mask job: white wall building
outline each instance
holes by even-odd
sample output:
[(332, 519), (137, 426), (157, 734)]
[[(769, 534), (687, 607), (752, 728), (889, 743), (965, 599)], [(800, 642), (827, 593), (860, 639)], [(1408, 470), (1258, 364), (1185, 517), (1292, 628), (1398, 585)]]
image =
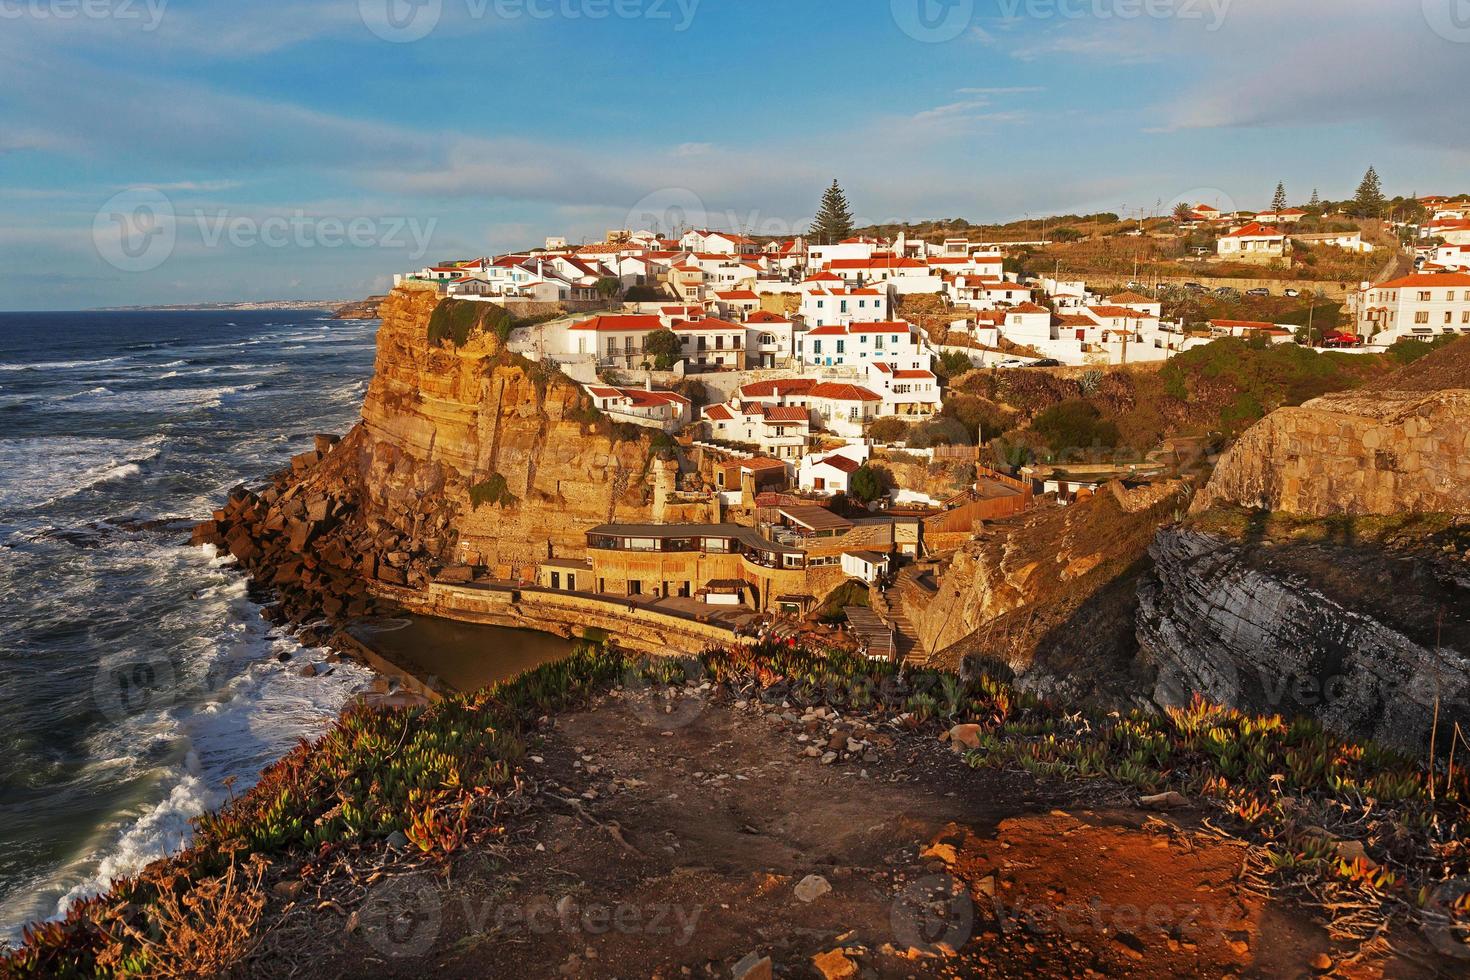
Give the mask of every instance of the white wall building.
[(819, 327), (865, 321), (883, 321), (889, 317), (889, 300), (886, 292), (870, 288), (850, 289), (816, 289), (805, 294), (801, 302), (800, 313), (808, 326)]
[(1415, 274), (1376, 285), (1366, 284), (1353, 298), (1359, 335), (1376, 344), (1391, 344), (1402, 338), (1427, 339), (1445, 333), (1470, 334), (1470, 274), (1457, 272)]

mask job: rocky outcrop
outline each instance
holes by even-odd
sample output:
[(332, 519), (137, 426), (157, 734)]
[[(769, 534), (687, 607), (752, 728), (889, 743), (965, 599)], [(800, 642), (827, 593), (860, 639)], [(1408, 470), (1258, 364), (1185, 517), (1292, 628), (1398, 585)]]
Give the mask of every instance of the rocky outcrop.
[(364, 300), (343, 305), (335, 311), (332, 318), (341, 320), (379, 319), (381, 306), (387, 299), (386, 295), (370, 296)]
[(430, 319), (440, 300), (432, 288), (399, 287), (383, 305), (375, 373), (364, 402), (357, 473), (363, 511), (408, 532), (426, 514), (451, 514), (448, 537), (428, 549), (443, 561), (519, 567), (554, 553), (581, 554), (585, 528), (613, 520), (647, 520), (652, 512), (652, 438), (646, 430), (620, 430), (600, 419), (582, 389), (563, 375), (510, 353), (495, 331), (475, 331), (456, 347), (454, 338), (430, 341)]
[(990, 530), (958, 552), (939, 582), (939, 590), (915, 619), (922, 649), (936, 652), (934, 662), (953, 667), (968, 655), (1005, 663), (1026, 688), (1083, 699), (1130, 704), (1149, 688), (1148, 679), (1135, 676), (1136, 645), (1133, 630), (1138, 582), (1148, 569), (1148, 547), (1158, 526), (1179, 516), (1187, 505), (1187, 490), (1179, 483), (1162, 483), (1131, 490), (1114, 483), (1090, 499), (1067, 507), (1048, 506)]
[(1160, 531), (1150, 551), (1154, 572), (1139, 591), (1138, 643), (1159, 671), (1153, 697), (1159, 705), (1184, 705), (1196, 691), (1211, 700), (1253, 712), (1313, 716), (1340, 734), (1376, 740), (1420, 753), (1427, 747), (1438, 701), (1440, 749), (1445, 751), (1455, 722), (1470, 732), (1470, 560), (1461, 556), (1470, 527), (1420, 535), (1417, 548), (1358, 541), (1349, 533), (1318, 535), (1298, 524), (1283, 540), (1261, 528), (1243, 535), (1175, 526)]
[(1195, 501), (1196, 513), (1226, 504), (1309, 516), (1461, 512), (1467, 509), (1466, 485), (1470, 485), (1470, 340), (1461, 340), (1369, 388), (1324, 396), (1296, 408), (1282, 408), (1248, 430), (1222, 459), (1206, 489)]
[(659, 459), (648, 430), (613, 426), (597, 413), (580, 387), (559, 373), (510, 353), (497, 326), (510, 320), (491, 304), (465, 304), (447, 319), (434, 287), (409, 285), (396, 289), (382, 305), (375, 373), (364, 402), (362, 422), (341, 439), (325, 436), (263, 488), (235, 490), (225, 506), (195, 530), (194, 541), (231, 552), (249, 572), (271, 619), (297, 624), (346, 620), (375, 611), (374, 593), (391, 596), (396, 589), (423, 589), (434, 579), (469, 581), (478, 565), (500, 578), (534, 575), (534, 563), (549, 555), (581, 555), (587, 527), (613, 520), (648, 520), (661, 514), (652, 504), (655, 486), (672, 491), (672, 464)]

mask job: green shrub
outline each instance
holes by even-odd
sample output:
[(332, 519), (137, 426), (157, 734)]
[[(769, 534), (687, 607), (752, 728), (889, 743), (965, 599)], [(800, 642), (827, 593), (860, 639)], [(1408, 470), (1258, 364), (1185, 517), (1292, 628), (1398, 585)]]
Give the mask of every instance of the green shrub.
[(452, 341), (456, 348), (462, 348), (476, 333), (483, 332), (493, 333), (503, 343), (507, 341), (514, 326), (514, 319), (504, 308), (494, 304), (454, 299), (445, 299), (435, 308), (430, 318), (428, 336), (431, 344), (441, 345), (447, 340)]
[(1103, 418), (1098, 406), (1086, 401), (1076, 399), (1063, 402), (1041, 412), (1032, 423), (1031, 429), (1043, 439), (1054, 452), (1095, 447), (1113, 448), (1119, 444), (1120, 436), (1116, 423)]
[(509, 491), (506, 478), (498, 473), (494, 473), (485, 481), (470, 487), (469, 494), (473, 509), (478, 510), (481, 506), (490, 505), (499, 506), (503, 508), (513, 506), (518, 502), (518, 498)]

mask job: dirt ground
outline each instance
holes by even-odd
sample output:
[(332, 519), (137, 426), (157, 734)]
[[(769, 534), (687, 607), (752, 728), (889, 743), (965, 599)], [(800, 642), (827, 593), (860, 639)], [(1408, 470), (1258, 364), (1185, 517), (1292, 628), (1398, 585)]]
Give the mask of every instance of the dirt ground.
[(1396, 953), (1377, 961), (1334, 948), (1310, 912), (1282, 898), (1263, 898), (1241, 884), (1245, 846), (1212, 833), (1189, 809), (1162, 817), (1139, 810), (1124, 793), (1095, 783), (1042, 784), (1028, 774), (972, 770), (934, 739), (862, 728), (831, 734), (835, 723), (800, 711), (713, 703), (702, 690), (679, 695), (615, 690), (590, 708), (547, 721), (525, 764), (533, 804), (508, 821), (502, 842), (476, 848), (439, 871), (388, 864), (357, 907), (290, 908), (295, 925), (269, 937), (243, 975), (280, 976), (306, 962), (312, 977), (472, 978), (714, 977), (1227, 976), (1452, 976), (1459, 964), (1440, 964), (1419, 935), (1393, 936)]

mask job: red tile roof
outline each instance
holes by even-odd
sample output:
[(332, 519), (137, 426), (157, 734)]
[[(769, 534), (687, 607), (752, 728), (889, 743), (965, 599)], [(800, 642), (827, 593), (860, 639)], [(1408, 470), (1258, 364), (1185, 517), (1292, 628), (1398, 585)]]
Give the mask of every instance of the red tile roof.
[(1368, 289), (1422, 288), (1452, 286), (1470, 286), (1470, 274), (1458, 273), (1432, 273), (1411, 275), (1372, 286)]
[(657, 315), (602, 315), (568, 326), (568, 330), (585, 330), (602, 332), (623, 331), (652, 332), (662, 328), (662, 322)]
[(880, 396), (865, 388), (851, 383), (823, 382), (813, 385), (808, 394), (812, 397), (848, 401), (881, 402)]

